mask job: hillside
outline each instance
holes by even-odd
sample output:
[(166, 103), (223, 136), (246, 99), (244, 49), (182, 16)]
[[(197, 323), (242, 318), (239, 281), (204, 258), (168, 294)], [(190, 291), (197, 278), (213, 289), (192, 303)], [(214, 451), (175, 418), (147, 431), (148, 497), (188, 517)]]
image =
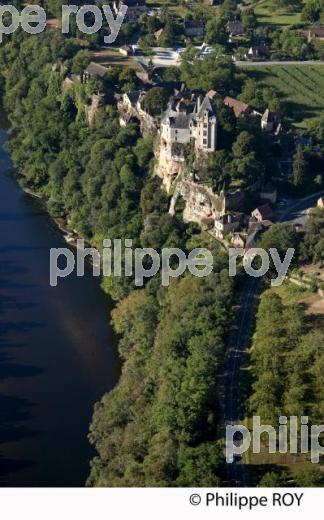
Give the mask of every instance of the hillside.
[(299, 127), (307, 128), (313, 120), (319, 116), (324, 108), (324, 98), (320, 94), (324, 88), (324, 66), (314, 65), (267, 65), (255, 67), (247, 65), (242, 68), (248, 75), (264, 85), (275, 89), (284, 103), (288, 121)]

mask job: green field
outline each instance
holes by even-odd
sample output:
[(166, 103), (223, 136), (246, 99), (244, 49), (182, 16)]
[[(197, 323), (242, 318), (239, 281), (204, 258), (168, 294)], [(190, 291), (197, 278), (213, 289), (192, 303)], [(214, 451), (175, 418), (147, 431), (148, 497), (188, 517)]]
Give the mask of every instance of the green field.
[(272, 87), (278, 92), (283, 103), (286, 111), (288, 121), (296, 126), (307, 128), (310, 122), (315, 119), (320, 115), (324, 113), (324, 99), (323, 95), (324, 87), (324, 66), (316, 65), (273, 65), (256, 67), (247, 65), (241, 68), (250, 76), (254, 78), (263, 85)]
[(208, 14), (212, 15), (218, 7), (216, 6), (209, 6), (203, 3), (188, 3), (180, 1), (164, 0), (147, 0), (146, 3), (150, 8), (157, 7), (161, 8), (166, 7), (169, 12), (177, 15), (182, 18), (184, 18), (191, 14)]
[(288, 26), (302, 22), (301, 21), (301, 10), (291, 12), (289, 11), (281, 10), (276, 12), (273, 6), (273, 0), (268, 0), (261, 3), (254, 7), (254, 11), (258, 19), (258, 22), (262, 24), (270, 24), (282, 26)]

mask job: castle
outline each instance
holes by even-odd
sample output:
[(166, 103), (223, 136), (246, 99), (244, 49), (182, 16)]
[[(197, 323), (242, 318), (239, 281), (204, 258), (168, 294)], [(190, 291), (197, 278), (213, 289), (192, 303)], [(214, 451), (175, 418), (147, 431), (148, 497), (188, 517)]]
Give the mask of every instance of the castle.
[(160, 132), (161, 138), (166, 146), (171, 146), (176, 143), (185, 144), (195, 141), (195, 149), (205, 152), (215, 152), (217, 144), (217, 116), (208, 96), (203, 97), (199, 94), (196, 98), (194, 95), (188, 100), (183, 98), (179, 100), (173, 99), (169, 102), (168, 107), (161, 120)]

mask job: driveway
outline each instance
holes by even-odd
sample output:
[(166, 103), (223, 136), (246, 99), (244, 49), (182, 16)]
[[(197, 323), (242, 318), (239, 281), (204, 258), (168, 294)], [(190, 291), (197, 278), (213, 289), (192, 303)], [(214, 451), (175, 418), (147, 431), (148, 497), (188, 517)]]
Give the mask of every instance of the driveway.
[(135, 59), (147, 67), (150, 60), (152, 60), (154, 67), (161, 67), (180, 66), (180, 60), (179, 49), (173, 48), (168, 48), (156, 47), (152, 49), (154, 55), (147, 57), (149, 56), (134, 56), (134, 60)]

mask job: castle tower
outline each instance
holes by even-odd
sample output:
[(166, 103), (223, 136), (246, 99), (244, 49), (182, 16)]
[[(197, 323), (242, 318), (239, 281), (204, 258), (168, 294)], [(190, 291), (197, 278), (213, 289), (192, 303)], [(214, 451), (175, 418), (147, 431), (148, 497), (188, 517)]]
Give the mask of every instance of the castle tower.
[(195, 143), (196, 149), (201, 150), (207, 152), (215, 152), (217, 145), (217, 119), (215, 111), (211, 104), (210, 100), (207, 95), (201, 103), (200, 98), (197, 102), (195, 118), (196, 127), (195, 132)]

